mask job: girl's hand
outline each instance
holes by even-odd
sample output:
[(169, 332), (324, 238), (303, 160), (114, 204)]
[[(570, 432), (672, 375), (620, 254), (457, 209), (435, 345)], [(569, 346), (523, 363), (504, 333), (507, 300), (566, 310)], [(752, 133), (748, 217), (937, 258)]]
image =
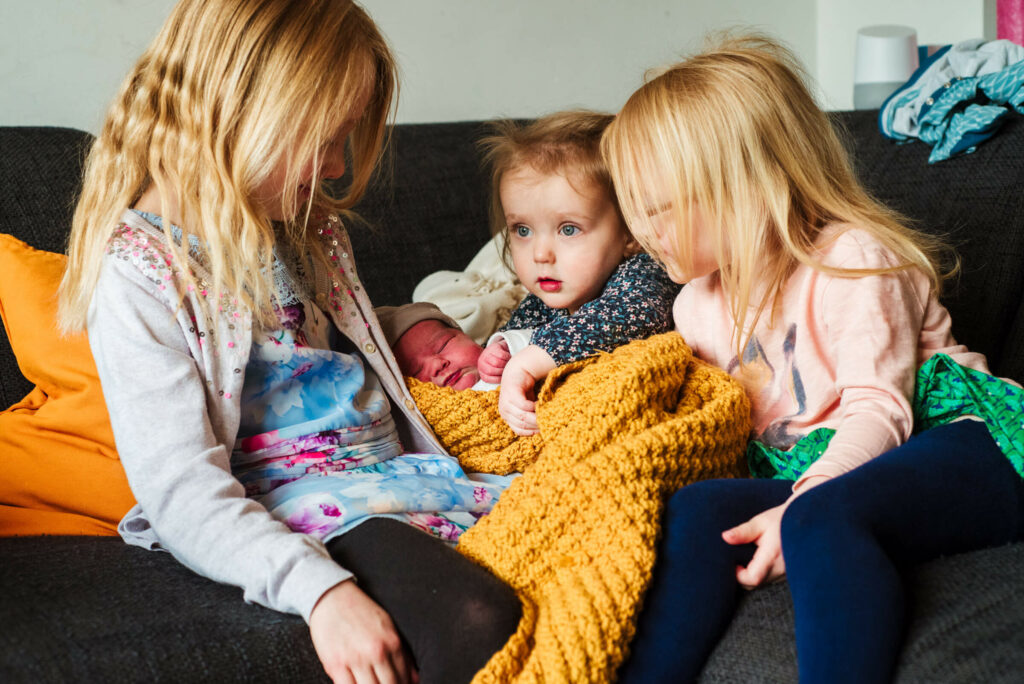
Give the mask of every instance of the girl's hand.
[(780, 529), (782, 517), (789, 501), (758, 514), (745, 523), (721, 533), (726, 543), (734, 545), (753, 543), (757, 544), (757, 549), (747, 567), (736, 566), (736, 579), (744, 588), (753, 589), (766, 580), (771, 581), (777, 580), (785, 575), (785, 566), (782, 554)]
[(535, 434), (539, 431), (535, 413), (534, 390), (536, 379), (512, 359), (506, 367), (501, 379), (498, 407), (500, 415), (515, 433), (522, 436), (527, 436)]
[(511, 358), (507, 343), (504, 339), (499, 339), (487, 346), (483, 351), (477, 361), (477, 367), (480, 379), (486, 382), (495, 384), (500, 383), (503, 371)]
[(781, 520), (790, 503), (799, 495), (828, 480), (829, 476), (815, 475), (796, 483), (794, 492), (783, 504), (760, 513), (745, 523), (723, 532), (723, 539), (728, 543), (734, 545), (756, 543), (758, 548), (751, 560), (745, 568), (738, 566), (736, 570), (737, 581), (747, 589), (755, 588), (765, 581), (775, 581), (785, 576), (785, 565), (781, 547)]
[(501, 416), (515, 433), (522, 436), (528, 436), (539, 432), (535, 411), (534, 392), (535, 384), (556, 367), (550, 355), (538, 346), (531, 344), (511, 358), (504, 370), (501, 381), (498, 408)]
[(337, 684), (409, 684), (418, 682), (418, 675), (405, 654), (401, 640), (388, 614), (362, 591), (354, 581), (344, 581), (324, 593), (315, 606), (309, 618), (309, 626), (314, 647), (328, 676)]

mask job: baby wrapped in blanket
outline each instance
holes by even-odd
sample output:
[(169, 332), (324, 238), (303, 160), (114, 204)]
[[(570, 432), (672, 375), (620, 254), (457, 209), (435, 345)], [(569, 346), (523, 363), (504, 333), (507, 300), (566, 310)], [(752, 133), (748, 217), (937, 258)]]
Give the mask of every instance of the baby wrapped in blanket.
[(429, 305), (409, 305), (381, 318), (414, 398), (443, 445), (467, 470), (503, 474), (522, 472), (501, 495), (501, 501), (460, 538), (457, 549), (486, 567), (515, 589), (525, 609), (517, 632), (473, 682), (538, 681), (609, 681), (621, 662), (635, 626), (636, 612), (651, 577), (664, 497), (680, 487), (701, 478), (745, 475), (743, 454), (749, 427), (749, 407), (745, 393), (727, 374), (694, 358), (679, 334), (665, 333), (556, 368), (536, 393), (540, 434), (518, 437), (497, 413), (497, 391), (461, 391), (476, 385), (474, 364), (482, 349), (460, 333), (454, 322)]

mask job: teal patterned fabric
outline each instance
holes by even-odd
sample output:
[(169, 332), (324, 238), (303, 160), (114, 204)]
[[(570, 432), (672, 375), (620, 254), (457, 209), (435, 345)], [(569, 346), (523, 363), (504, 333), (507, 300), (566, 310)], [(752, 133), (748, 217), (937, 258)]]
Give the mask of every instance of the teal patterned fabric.
[[(972, 40), (945, 47), (924, 61), (907, 83), (890, 96), (879, 112), (879, 127), (885, 136), (898, 140), (907, 140), (915, 137), (932, 146), (929, 163), (935, 163), (961, 154), (973, 152), (977, 146), (993, 136), (1013, 110), (1024, 114), (1024, 60), (1019, 60), (989, 74), (981, 70), (986, 60), (1002, 58), (1012, 60), (1020, 54), (1020, 47), (1005, 41), (993, 41), (989, 47), (1001, 42), (1006, 45), (1003, 51), (993, 49), (983, 54), (984, 41)], [(948, 59), (955, 52), (959, 60), (954, 63)], [(964, 60), (962, 54), (974, 54), (974, 59)], [(945, 82), (935, 82), (938, 74), (943, 74)]]
[[(1024, 390), (991, 375), (960, 366), (946, 354), (935, 354), (918, 370), (913, 401), (915, 434), (952, 421), (962, 416), (974, 416), (984, 420), (994, 440), (1020, 475), (1024, 478)], [(827, 428), (821, 428), (808, 434), (786, 452), (753, 440), (748, 444), (747, 459), (752, 477), (797, 480), (824, 452), (835, 431)]]
[(950, 84), (934, 97), (934, 104), (922, 108), (920, 119), (920, 139), (934, 147), (929, 158), (929, 164), (944, 160), (961, 153), (972, 151), (975, 146), (992, 135), (1012, 108), (1024, 114), (1024, 60), (998, 72), (981, 77), (963, 78)]

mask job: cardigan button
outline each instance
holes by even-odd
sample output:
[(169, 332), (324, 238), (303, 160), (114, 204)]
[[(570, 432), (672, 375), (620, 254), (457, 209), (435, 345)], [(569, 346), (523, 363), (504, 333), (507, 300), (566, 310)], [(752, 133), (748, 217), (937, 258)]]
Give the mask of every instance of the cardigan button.
[(317, 293), (316, 298), (317, 302), (322, 304), (322, 303), (326, 301), (326, 297), (325, 293), (321, 292)]
[(416, 407), (415, 403), (412, 399), (406, 398), (404, 401), (405, 406), (408, 410), (413, 411), (414, 411)]
[(377, 351), (377, 347), (372, 343), (366, 343), (364, 347), (364, 349), (368, 354), (372, 354), (376, 352)]

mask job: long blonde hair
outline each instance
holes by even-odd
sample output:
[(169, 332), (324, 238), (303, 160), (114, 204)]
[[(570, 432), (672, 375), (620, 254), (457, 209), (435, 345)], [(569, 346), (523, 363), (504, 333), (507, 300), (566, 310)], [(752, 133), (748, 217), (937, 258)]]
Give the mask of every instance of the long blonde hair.
[[(761, 315), (774, 307), (792, 270), (800, 263), (842, 277), (857, 277), (909, 268), (921, 269), (937, 293), (944, 277), (938, 264), (948, 252), (939, 240), (909, 228), (905, 219), (870, 196), (855, 176), (845, 149), (828, 116), (816, 105), (797, 58), (779, 43), (759, 35), (720, 38), (713, 47), (652, 75), (629, 99), (603, 136), (602, 147), (627, 223), (639, 242), (656, 257), (660, 250), (651, 217), (666, 206), (676, 230), (674, 253), (685, 259), (691, 256), (684, 246), (693, 244), (692, 213), (698, 207), (706, 225), (736, 326), (736, 352), (740, 352)], [(900, 265), (888, 270), (840, 269), (823, 265), (816, 256), (816, 241), (822, 229), (833, 223), (850, 223), (869, 232), (895, 253)], [(668, 197), (654, 197), (652, 188), (660, 183)]]
[(368, 101), (346, 144), (351, 159), (349, 181), (340, 199), (328, 196), (317, 174), (311, 179), (313, 194), (298, 218), (284, 223), (282, 234), (296, 248), (323, 257), (307, 226), (313, 211), (348, 211), (365, 192), (380, 158), (397, 86), (395, 62), (383, 37), (363, 9), (348, 0), (180, 0), (155, 39), (129, 73), (87, 158), (82, 192), (75, 211), (69, 246), (69, 264), (61, 286), (59, 316), (64, 331), (84, 329), (89, 301), (99, 276), (102, 254), (124, 208), (133, 206), (150, 184), (157, 186), (164, 202), (176, 201), (185, 236), (179, 243), (172, 239), (170, 221), (164, 220), (165, 241), (186, 278), (192, 278), (186, 259), (190, 235), (199, 239), (212, 277), (212, 292), (240, 299), (261, 323), (271, 322), (275, 292), (265, 273), (276, 240), (273, 222), (253, 200), (253, 191), (283, 164), (285, 169), (283, 207), (296, 207), (303, 165), (310, 161), (316, 174), (325, 147), (342, 123), (359, 115), (357, 107)]
[[(621, 214), (608, 170), (600, 151), (601, 136), (613, 119), (613, 115), (588, 110), (578, 109), (552, 113), (525, 124), (511, 120), (500, 120), (491, 124), (491, 134), (477, 142), (484, 154), (484, 163), (491, 171), (490, 221), (492, 235), (509, 232), (500, 195), (500, 188), (503, 177), (516, 169), (531, 167), (541, 174), (561, 174), (573, 184), (582, 183), (606, 193), (621, 218)], [(504, 259), (510, 265), (509, 242), (506, 238)]]

